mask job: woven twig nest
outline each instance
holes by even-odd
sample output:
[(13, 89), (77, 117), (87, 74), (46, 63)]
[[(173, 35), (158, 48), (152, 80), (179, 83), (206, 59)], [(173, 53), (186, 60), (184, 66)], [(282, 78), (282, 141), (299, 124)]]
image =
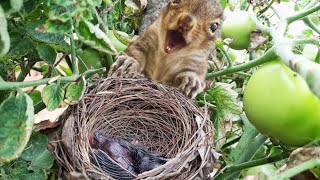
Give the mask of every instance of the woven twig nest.
[(212, 141), (212, 127), (204, 112), (202, 112), (180, 93), (176, 89), (155, 83), (145, 78), (123, 78), (111, 77), (106, 79), (102, 79), (98, 78), (93, 80), (94, 85), (87, 89), (80, 103), (69, 108), (61, 133), (59, 135), (55, 152), (56, 158), (61, 165), (64, 171), (64, 175), (76, 172), (80, 173), (84, 179), (114, 179), (99, 167), (93, 164), (90, 160), (90, 156), (91, 148), (89, 142), (92, 132), (98, 132), (114, 137), (124, 137), (137, 140), (151, 151), (157, 152), (171, 160), (162, 165), (149, 171), (136, 175), (135, 179), (193, 179), (197, 177), (204, 179), (203, 170), (208, 168), (212, 160), (211, 155)]

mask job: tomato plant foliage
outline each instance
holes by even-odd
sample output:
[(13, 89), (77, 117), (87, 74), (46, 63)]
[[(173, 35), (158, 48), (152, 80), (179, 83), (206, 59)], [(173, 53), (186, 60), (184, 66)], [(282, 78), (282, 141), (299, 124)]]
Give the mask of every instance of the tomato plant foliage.
[[(320, 4), (318, 0), (302, 0), (298, 1), (280, 0), (249, 1), (237, 0), (233, 1), (219, 0), (224, 9), (225, 22), (221, 24), (222, 36), (216, 42), (216, 48), (209, 59), (208, 79), (207, 88), (194, 99), (194, 104), (208, 108), (214, 128), (214, 153), (217, 165), (212, 170), (211, 176), (215, 179), (246, 179), (249, 175), (257, 178), (280, 179), (288, 179), (304, 171), (310, 171), (313, 176), (319, 177), (319, 150), (317, 141), (320, 135), (319, 114), (320, 80), (319, 25)], [(0, 2), (0, 163), (0, 179), (39, 179), (58, 178), (53, 156), (47, 148), (48, 138), (35, 130), (34, 126), (36, 113), (45, 110), (54, 111), (58, 108), (77, 103), (81, 98), (94, 73), (103, 77), (114, 60), (115, 55), (126, 48), (134, 35), (138, 35), (142, 11), (132, 0), (87, 0), (79, 1), (67, 0), (63, 1), (55, 0), (5, 0)], [(243, 170), (253, 167), (261, 173), (247, 173)], [(303, 150), (295, 148), (302, 146), (312, 147), (305, 154)], [(261, 170), (263, 164), (273, 167), (272, 171)], [(281, 166), (292, 171), (273, 171)], [(296, 154), (301, 154), (306, 157), (295, 161)], [(266, 71), (269, 64), (273, 64), (273, 70)], [(287, 78), (292, 75), (296, 77)]]

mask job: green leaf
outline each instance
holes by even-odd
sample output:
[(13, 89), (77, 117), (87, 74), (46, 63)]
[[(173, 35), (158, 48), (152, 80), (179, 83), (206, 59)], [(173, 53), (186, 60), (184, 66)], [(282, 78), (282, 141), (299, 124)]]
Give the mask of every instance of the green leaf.
[(64, 95), (64, 91), (59, 85), (55, 84), (50, 84), (43, 89), (42, 93), (42, 97), (43, 101), (45, 104), (48, 110), (51, 111), (55, 109), (59, 106), (63, 99)]
[(109, 54), (114, 54), (117, 52), (115, 48), (112, 43), (108, 37), (98, 26), (94, 26), (91, 22), (84, 20), (79, 22), (78, 22), (76, 26), (75, 25), (75, 30), (78, 36), (81, 41), (98, 50)]
[(23, 0), (10, 0), (11, 7), (15, 13), (16, 12), (18, 11), (22, 8), (23, 4)]
[(26, 55), (31, 51), (32, 51), (33, 47), (34, 47), (30, 38), (26, 37), (17, 37), (13, 36), (12, 39), (10, 50), (7, 55), (12, 58), (18, 58), (22, 57)]
[[(215, 139), (227, 139), (225, 138), (229, 131), (231, 131), (232, 126), (233, 122), (234, 121), (239, 119), (238, 115), (242, 113), (242, 106), (240, 102), (241, 101), (237, 99), (238, 95), (236, 92), (231, 89), (231, 85), (230, 84), (222, 83), (216, 83), (214, 88), (213, 88), (207, 91), (215, 103), (216, 107), (214, 115), (214, 116)], [(221, 140), (215, 144), (217, 149), (221, 148), (222, 146), (225, 142)]]
[(102, 0), (87, 0), (88, 4), (92, 6), (100, 6), (100, 5), (102, 2)]
[(219, 0), (221, 5), (223, 9), (225, 9), (227, 5), (227, 0)]
[(214, 99), (217, 105), (222, 111), (229, 112), (233, 114), (238, 114), (238, 115), (242, 113), (242, 105), (240, 104), (240, 100), (236, 97), (238, 97), (238, 93), (231, 89), (231, 85), (226, 83), (216, 83), (214, 88), (213, 88), (207, 91)]
[(47, 150), (47, 145), (49, 141), (47, 136), (42, 134), (38, 132), (34, 132), (31, 136), (29, 141), (25, 149), (21, 155), (21, 158), (27, 161), (32, 161), (38, 157), (39, 155)]
[(45, 25), (45, 27), (48, 33), (49, 32), (53, 33), (56, 32), (54, 33), (69, 34), (71, 32), (72, 26), (72, 22), (73, 21), (69, 20), (65, 22), (64, 22), (57, 20), (48, 20)]
[(69, 67), (65, 67), (61, 65), (59, 65), (59, 68), (64, 72), (66, 76), (71, 76), (72, 75), (72, 71)]
[(32, 161), (30, 165), (29, 170), (44, 169), (49, 169), (53, 166), (54, 158), (52, 154), (46, 149), (46, 150), (37, 155), (37, 157), (33, 160)]
[(25, 91), (31, 98), (33, 101), (34, 108), (34, 112), (35, 114), (40, 111), (46, 107), (42, 100), (41, 93), (40, 91), (36, 90), (32, 91)]
[(3, 11), (1, 4), (0, 6), (0, 55), (4, 55), (5, 54), (9, 51), (10, 45), (10, 39), (7, 28), (7, 23), (4, 10)]
[(32, 37), (41, 42), (48, 43), (63, 45), (67, 45), (67, 44), (64, 39), (65, 37), (64, 35), (56, 33), (50, 33), (44, 32), (44, 25), (46, 21), (45, 20), (41, 20), (39, 21), (33, 21), (26, 25), (26, 29), (27, 33), (31, 35)]
[(47, 45), (40, 45), (35, 49), (37, 49), (40, 59), (44, 61), (49, 64), (54, 65), (57, 55), (56, 51), (51, 47)]
[(21, 174), (20, 179), (23, 180), (46, 180), (48, 179), (46, 171), (42, 169), (37, 169), (35, 170), (33, 171), (35, 172), (25, 174)]
[(0, 77), (4, 80), (6, 81), (7, 79), (7, 75), (8, 77), (7, 71), (2, 63), (0, 63)]
[(1, 123), (0, 130), (1, 134), (0, 135), (0, 162), (7, 162), (12, 160), (18, 158), (27, 144), (32, 131), (34, 120), (34, 110), (31, 98), (27, 95), (21, 91), (18, 96), (11, 96), (0, 105), (0, 125)]
[(85, 91), (86, 83), (86, 81), (84, 77), (82, 76), (80, 81), (78, 82), (73, 82), (67, 87), (66, 94), (66, 99), (67, 103), (72, 104), (76, 104), (82, 97)]

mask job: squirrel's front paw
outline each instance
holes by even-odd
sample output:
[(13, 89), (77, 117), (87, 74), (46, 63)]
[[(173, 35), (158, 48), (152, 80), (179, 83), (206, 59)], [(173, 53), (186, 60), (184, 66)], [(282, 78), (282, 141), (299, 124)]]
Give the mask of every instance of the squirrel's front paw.
[(176, 78), (176, 82), (175, 80), (176, 85), (181, 93), (182, 93), (186, 96), (192, 99), (200, 92), (204, 90), (205, 85), (204, 81), (200, 79), (200, 77), (196, 74), (192, 72), (186, 72), (179, 74)]
[(108, 71), (108, 76), (130, 76), (137, 74), (141, 72), (139, 62), (132, 57), (128, 56), (126, 53), (122, 52), (116, 57), (116, 60), (110, 68), (109, 73)]

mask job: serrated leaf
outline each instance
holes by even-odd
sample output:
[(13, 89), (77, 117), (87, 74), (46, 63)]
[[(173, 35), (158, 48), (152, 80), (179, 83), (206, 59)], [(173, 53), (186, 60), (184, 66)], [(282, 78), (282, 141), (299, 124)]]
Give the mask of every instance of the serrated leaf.
[(35, 159), (33, 159), (30, 165), (29, 170), (44, 169), (49, 169), (53, 166), (54, 158), (52, 154), (46, 148), (45, 151), (39, 152), (41, 153), (37, 155)]
[(37, 158), (37, 156), (47, 150), (47, 145), (49, 141), (47, 136), (44, 135), (38, 132), (34, 132), (31, 136), (29, 141), (25, 149), (21, 155), (21, 158), (27, 161), (31, 161)]
[(31, 98), (33, 102), (34, 108), (34, 112), (35, 114), (40, 111), (46, 107), (42, 100), (41, 93), (40, 91), (36, 90), (32, 91), (25, 91), (25, 93), (27, 93)]
[(66, 94), (66, 99), (67, 103), (72, 104), (76, 104), (82, 97), (85, 91), (86, 83), (86, 81), (84, 77), (82, 76), (80, 81), (78, 82), (73, 82), (67, 87)]
[(42, 93), (42, 97), (43, 101), (45, 104), (48, 110), (51, 111), (55, 109), (59, 106), (63, 99), (64, 95), (64, 91), (59, 85), (55, 84), (50, 84), (43, 89)]
[(44, 25), (46, 21), (45, 20), (42, 20), (38, 21), (33, 21), (26, 25), (26, 30), (32, 37), (41, 42), (48, 43), (50, 43), (62, 45), (66, 45), (68, 44), (64, 41), (65, 37), (64, 35), (56, 33), (50, 33), (44, 32)]
[(59, 68), (64, 72), (66, 76), (71, 76), (72, 75), (72, 71), (69, 67), (65, 67), (61, 65), (59, 65)]
[(72, 22), (73, 21), (69, 20), (65, 22), (64, 22), (57, 20), (48, 20), (46, 23), (45, 27), (48, 33), (49, 32), (54, 33), (54, 32), (56, 33), (67, 34), (71, 32), (72, 26)]
[(40, 45), (36, 47), (36, 48), (38, 52), (38, 54), (41, 60), (42, 60), (49, 64), (53, 65), (55, 62), (57, 55), (56, 51), (51, 47), (47, 45)]
[(80, 40), (90, 46), (100, 51), (110, 54), (114, 54), (117, 52), (115, 48), (110, 40), (106, 34), (97, 26), (95, 26), (90, 22), (86, 20), (81, 20), (83, 21), (79, 21), (75, 27), (75, 30)]
[(214, 99), (217, 105), (217, 107), (221, 108), (221, 110), (231, 112), (229, 113), (237, 114), (241, 114), (242, 112), (242, 106), (240, 102), (237, 98), (238, 97), (238, 93), (231, 89), (232, 85), (225, 83), (216, 83), (214, 88), (208, 90), (208, 92)]
[[(216, 83), (214, 88), (211, 89), (207, 91), (211, 97), (214, 101), (216, 105), (214, 116), (215, 139), (222, 139), (219, 141), (217, 141), (215, 145), (216, 149), (218, 149), (222, 147), (226, 140), (226, 136), (228, 132), (232, 130), (232, 125), (234, 120), (237, 120), (238, 116), (238, 115), (242, 113), (242, 106), (239, 100), (237, 99), (238, 95), (235, 91), (233, 91), (230, 84), (222, 83)], [(225, 141), (222, 140), (224, 139)]]
[(0, 130), (0, 162), (6, 162), (10, 161), (19, 157), (25, 147), (26, 146), (32, 131), (34, 120), (34, 110), (31, 98), (27, 94), (20, 92), (18, 96), (11, 96), (0, 105), (0, 125), (1, 123)]
[(0, 7), (0, 55), (4, 55), (5, 54), (9, 51), (10, 45), (10, 39), (9, 34), (7, 28), (7, 23), (4, 10), (3, 11), (1, 4)]
[(38, 169), (34, 170), (34, 172), (25, 174), (23, 174), (19, 177), (24, 180), (46, 180), (48, 179), (46, 171), (43, 169)]
[(33, 45), (31, 40), (27, 37), (12, 37), (12, 40), (10, 49), (7, 55), (11, 57), (12, 58), (19, 58), (24, 56), (33, 49), (34, 46)]

